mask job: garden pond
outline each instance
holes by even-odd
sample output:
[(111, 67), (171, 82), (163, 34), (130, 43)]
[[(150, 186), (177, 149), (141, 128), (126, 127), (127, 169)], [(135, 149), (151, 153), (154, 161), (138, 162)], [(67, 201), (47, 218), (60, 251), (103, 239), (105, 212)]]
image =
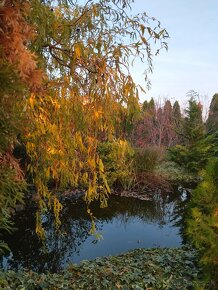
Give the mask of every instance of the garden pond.
[(84, 260), (92, 260), (97, 257), (115, 255), (127, 252), (127, 251), (140, 248), (165, 248), (179, 247), (184, 243), (183, 232), (183, 214), (187, 201), (187, 191), (179, 189), (172, 193), (156, 193), (151, 196), (149, 200), (140, 200), (136, 198), (128, 197), (124, 197), (112, 195), (109, 199), (107, 208), (100, 208), (99, 203), (93, 203), (91, 208), (96, 218), (95, 224), (98, 236), (90, 234), (91, 222), (85, 204), (81, 198), (75, 199), (66, 199), (63, 203), (64, 207), (61, 216), (61, 226), (58, 232), (55, 228), (53, 214), (48, 213), (43, 216), (43, 225), (46, 231), (46, 242), (42, 243), (38, 238), (35, 232), (35, 208), (28, 207), (24, 210), (17, 213), (14, 217), (14, 222), (17, 229), (12, 235), (8, 235), (4, 237), (11, 250), (11, 252), (0, 259), (0, 266), (5, 269), (26, 269), (38, 272), (43, 272), (47, 270), (51, 272), (58, 272), (66, 268), (72, 264), (77, 264)]

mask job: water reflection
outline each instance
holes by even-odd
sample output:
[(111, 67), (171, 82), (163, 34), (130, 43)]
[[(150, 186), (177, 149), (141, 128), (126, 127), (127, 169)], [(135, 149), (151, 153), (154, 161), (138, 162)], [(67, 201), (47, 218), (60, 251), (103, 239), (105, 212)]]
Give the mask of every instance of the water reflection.
[(35, 233), (35, 214), (33, 209), (17, 214), (15, 218), (15, 224), (18, 229), (12, 236), (6, 236), (5, 240), (9, 245), (12, 252), (7, 256), (3, 257), (2, 264), (4, 268), (25, 268), (41, 272), (46, 270), (57, 272), (65, 268), (71, 263), (77, 263), (84, 259), (93, 259), (99, 256), (104, 256), (122, 253), (131, 249), (146, 247), (173, 247), (181, 245), (182, 241), (181, 231), (182, 225), (182, 216), (185, 201), (182, 197), (181, 193), (177, 192), (173, 194), (155, 194), (151, 201), (142, 201), (131, 198), (114, 196), (109, 199), (108, 207), (100, 210), (98, 202), (92, 205), (92, 210), (96, 217), (96, 226), (98, 233), (102, 234), (103, 238), (99, 241), (89, 234), (91, 223), (87, 214), (85, 205), (81, 200), (69, 201), (65, 204), (61, 219), (62, 223), (59, 233), (54, 226), (52, 213), (44, 216), (44, 226), (46, 230), (47, 239), (44, 245), (39, 240)]

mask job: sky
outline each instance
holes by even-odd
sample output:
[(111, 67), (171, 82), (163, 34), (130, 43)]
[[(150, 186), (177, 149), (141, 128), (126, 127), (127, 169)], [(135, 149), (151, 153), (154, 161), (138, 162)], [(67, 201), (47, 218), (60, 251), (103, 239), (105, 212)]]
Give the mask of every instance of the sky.
[[(187, 92), (193, 90), (199, 93), (201, 101), (207, 105), (210, 101), (213, 95), (218, 92), (218, 19), (217, 15), (218, 11), (218, 0), (135, 0), (132, 6), (132, 14), (138, 13), (144, 11), (150, 16), (154, 17), (160, 21), (162, 26), (168, 31), (170, 37), (167, 41), (169, 47), (168, 52), (162, 50), (160, 54), (153, 60), (154, 69), (153, 73), (150, 77), (152, 88), (146, 95), (141, 94), (140, 101), (149, 100), (152, 96), (156, 99), (161, 98), (167, 98), (173, 100), (178, 100), (184, 107), (188, 99)], [(142, 64), (137, 64), (133, 70), (133, 77), (136, 82), (144, 87), (143, 74), (144, 68)]]

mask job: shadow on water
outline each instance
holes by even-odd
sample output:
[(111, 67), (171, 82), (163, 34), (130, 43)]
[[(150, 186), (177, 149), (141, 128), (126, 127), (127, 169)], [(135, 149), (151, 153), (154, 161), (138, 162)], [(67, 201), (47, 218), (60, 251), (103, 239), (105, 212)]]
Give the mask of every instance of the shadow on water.
[(114, 196), (110, 197), (107, 208), (101, 209), (96, 201), (92, 206), (92, 210), (96, 218), (96, 224), (97, 232), (102, 235), (102, 239), (98, 240), (89, 233), (91, 227), (91, 223), (89, 217), (86, 212), (86, 208), (82, 200), (69, 201), (64, 206), (61, 219), (62, 223), (60, 230), (57, 232), (54, 226), (53, 219), (53, 215), (49, 213), (43, 217), (43, 224), (46, 230), (46, 244), (43, 245), (35, 233), (35, 211), (31, 208), (17, 214), (14, 218), (15, 226), (18, 230), (11, 235), (3, 237), (12, 251), (8, 256), (4, 256), (0, 262), (5, 269), (12, 269), (25, 268), (40, 272), (48, 270), (52, 272), (57, 272), (65, 268), (71, 263), (78, 263), (82, 260), (86, 259), (90, 260), (100, 256), (116, 255), (132, 249), (140, 248), (163, 247), (174, 247), (179, 246), (183, 243), (182, 232), (183, 223), (182, 219), (186, 200), (186, 196), (180, 192), (167, 194), (155, 194), (151, 200), (147, 201), (143, 201), (132, 198)]

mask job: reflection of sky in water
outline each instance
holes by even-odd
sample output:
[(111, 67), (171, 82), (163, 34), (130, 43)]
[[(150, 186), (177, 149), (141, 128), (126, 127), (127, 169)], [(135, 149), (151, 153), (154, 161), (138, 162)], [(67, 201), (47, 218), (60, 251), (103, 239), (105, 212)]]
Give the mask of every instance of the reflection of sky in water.
[(154, 223), (150, 223), (146, 224), (141, 221), (137, 218), (132, 219), (127, 225), (121, 224), (119, 219), (114, 218), (111, 222), (103, 224), (102, 231), (98, 232), (104, 237), (96, 243), (91, 243), (94, 239), (93, 237), (89, 237), (83, 244), (81, 249), (79, 255), (73, 255), (71, 259), (75, 263), (77, 263), (84, 259), (93, 259), (97, 256), (104, 256), (113, 255), (125, 252), (132, 249), (141, 248), (166, 247), (172, 247), (180, 246), (182, 241), (179, 232), (179, 228), (174, 228), (169, 225), (159, 225)]
[(3, 258), (3, 266), (6, 268), (16, 268), (23, 267), (38, 271), (43, 271), (48, 270), (56, 272), (66, 267), (71, 263), (78, 263), (84, 259), (93, 259), (100, 256), (116, 255), (137, 248), (172, 247), (180, 246), (182, 244), (181, 227), (178, 223), (181, 218), (185, 201), (181, 197), (181, 192), (164, 196), (158, 195), (154, 196), (151, 201), (140, 201), (132, 198), (114, 197), (110, 198), (108, 207), (100, 210), (99, 205), (94, 205), (92, 209), (97, 219), (96, 224), (97, 232), (103, 236), (103, 239), (98, 240), (89, 234), (91, 224), (84, 205), (80, 203), (66, 203), (62, 218), (61, 232), (57, 234), (54, 227), (52, 215), (44, 216), (43, 218), (48, 238), (46, 247), (47, 251), (42, 246), (35, 233), (35, 225), (34, 212), (28, 211), (15, 218), (16, 225), (19, 230), (6, 239), (12, 251), (9, 256)]

